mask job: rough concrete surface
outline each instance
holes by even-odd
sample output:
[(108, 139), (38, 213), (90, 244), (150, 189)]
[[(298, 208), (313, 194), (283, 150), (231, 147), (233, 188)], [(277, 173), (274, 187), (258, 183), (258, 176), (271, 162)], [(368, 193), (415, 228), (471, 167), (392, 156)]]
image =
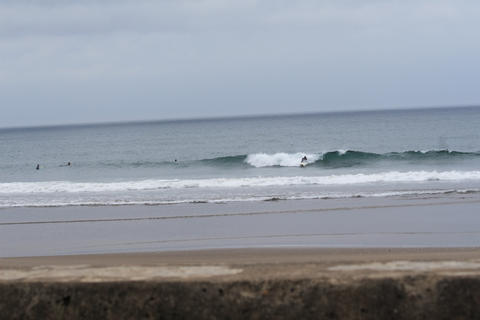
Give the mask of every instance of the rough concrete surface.
[(312, 250), (253, 250), (221, 251), (200, 253), (103, 255), (103, 260), (97, 256), (52, 257), (0, 259), (0, 319), (7, 319), (480, 319), (480, 263), (478, 249), (420, 250), (340, 250)]

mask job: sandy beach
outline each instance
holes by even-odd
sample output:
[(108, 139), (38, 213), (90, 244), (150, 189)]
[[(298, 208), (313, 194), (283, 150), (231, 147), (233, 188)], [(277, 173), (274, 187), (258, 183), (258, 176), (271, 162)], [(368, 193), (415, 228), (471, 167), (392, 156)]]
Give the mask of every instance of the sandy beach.
[(480, 232), (478, 228), (477, 215), (480, 200), (475, 193), (437, 197), (433, 195), (418, 197), (357, 198), (351, 199), (188, 204), (167, 206), (116, 206), (1, 209), (0, 239), (0, 312), (12, 318), (37, 319), (123, 318), (170, 319), (187, 318), (318, 319), (449, 319), (453, 318), (474, 319), (478, 312), (480, 265)]

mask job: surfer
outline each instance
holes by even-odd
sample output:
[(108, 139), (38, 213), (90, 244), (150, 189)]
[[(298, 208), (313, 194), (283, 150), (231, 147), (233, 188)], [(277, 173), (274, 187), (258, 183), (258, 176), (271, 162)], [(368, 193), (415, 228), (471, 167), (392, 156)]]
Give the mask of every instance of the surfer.
[(301, 167), (305, 167), (307, 164), (308, 160), (306, 156), (305, 156), (301, 159), (300, 166)]
[(36, 170), (39, 170), (40, 169), (40, 165), (38, 164), (37, 163)]

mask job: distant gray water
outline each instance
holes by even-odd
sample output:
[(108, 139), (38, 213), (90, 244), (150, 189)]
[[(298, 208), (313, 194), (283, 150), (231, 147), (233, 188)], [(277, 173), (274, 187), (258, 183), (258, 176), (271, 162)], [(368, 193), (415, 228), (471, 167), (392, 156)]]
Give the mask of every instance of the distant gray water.
[[(283, 116), (114, 124), (31, 128), (0, 129), (0, 207), (135, 204), (163, 204), (190, 202), (215, 202), (296, 199), (445, 195), (463, 193), (475, 193), (480, 191), (480, 108), (450, 108), (442, 109), (319, 114)], [(304, 169), (299, 166), (302, 156), (307, 156), (308, 164)], [(40, 163), (40, 171), (34, 168)]]

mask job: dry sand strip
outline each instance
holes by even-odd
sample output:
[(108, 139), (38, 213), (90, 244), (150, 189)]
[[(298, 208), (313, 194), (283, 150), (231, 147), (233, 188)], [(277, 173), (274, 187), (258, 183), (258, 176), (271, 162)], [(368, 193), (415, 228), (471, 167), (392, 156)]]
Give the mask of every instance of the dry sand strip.
[(10, 258), (0, 259), (0, 313), (2, 319), (207, 319), (450, 319), (478, 319), (480, 312), (480, 248), (346, 249), (291, 249), (245, 249), (69, 256)]

